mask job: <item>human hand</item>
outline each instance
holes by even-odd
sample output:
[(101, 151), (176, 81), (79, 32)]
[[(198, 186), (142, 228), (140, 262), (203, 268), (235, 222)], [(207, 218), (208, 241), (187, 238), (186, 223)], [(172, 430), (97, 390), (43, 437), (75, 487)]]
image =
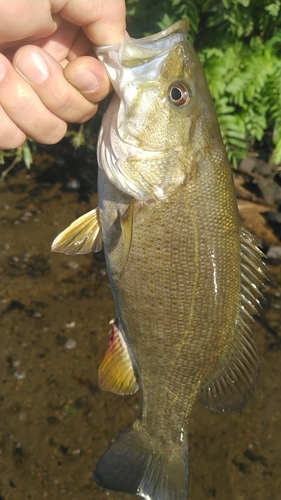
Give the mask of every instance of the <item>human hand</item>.
[(109, 93), (111, 86), (103, 65), (93, 55), (93, 44), (99, 45), (116, 43), (125, 37), (125, 0), (35, 0), (9, 0), (0, 4), (1, 29), (0, 36), (0, 88), (0, 150), (18, 147), (24, 142), (27, 136), (41, 143), (50, 144), (58, 142), (65, 134), (67, 129), (67, 122), (83, 123), (93, 116), (97, 109), (97, 103)]

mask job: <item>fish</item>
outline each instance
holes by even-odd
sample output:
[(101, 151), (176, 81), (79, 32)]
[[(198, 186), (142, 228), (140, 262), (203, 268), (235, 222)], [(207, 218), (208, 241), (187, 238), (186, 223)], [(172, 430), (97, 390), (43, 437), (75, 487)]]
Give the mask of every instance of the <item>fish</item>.
[(110, 444), (98, 463), (94, 475), (95, 481), (102, 487), (139, 496), (147, 500), (186, 500), (188, 496), (188, 430), (191, 411), (197, 397), (206, 408), (218, 414), (225, 414), (241, 410), (252, 395), (259, 371), (259, 355), (251, 330), (251, 323), (260, 306), (262, 295), (260, 290), (266, 279), (266, 268), (258, 242), (241, 224), (237, 206), (231, 168), (222, 138), (215, 110), (203, 69), (188, 36), (188, 22), (179, 21), (161, 32), (139, 39), (124, 40), (116, 45), (96, 47), (97, 56), (104, 64), (114, 89), (114, 95), (103, 118), (98, 143), (98, 207), (76, 221), (55, 239), (51, 250), (72, 254), (98, 251), (103, 246), (117, 316), (112, 320), (109, 347), (99, 367), (99, 383), (102, 388), (123, 395), (141, 392), (141, 409), (139, 417)]

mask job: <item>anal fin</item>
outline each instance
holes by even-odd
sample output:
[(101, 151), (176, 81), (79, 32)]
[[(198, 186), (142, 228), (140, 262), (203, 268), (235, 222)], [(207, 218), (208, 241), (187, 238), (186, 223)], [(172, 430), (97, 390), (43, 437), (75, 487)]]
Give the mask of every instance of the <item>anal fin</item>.
[(219, 413), (240, 411), (246, 404), (253, 392), (259, 369), (259, 359), (257, 347), (248, 324), (249, 321), (253, 321), (253, 315), (257, 313), (260, 306), (260, 297), (262, 297), (260, 289), (266, 279), (265, 270), (265, 265), (263, 261), (264, 255), (260, 249), (254, 237), (246, 230), (242, 228), (241, 237), (241, 293), (240, 310), (236, 323), (232, 341), (226, 352), (220, 361), (216, 371), (211, 377), (202, 384), (199, 395), (200, 401), (205, 407), (214, 412)]
[(52, 244), (51, 250), (54, 252), (59, 252), (67, 254), (85, 254), (93, 251), (96, 252), (100, 251), (102, 247), (102, 234), (99, 213), (99, 207), (83, 215), (76, 220), (68, 227), (56, 237)]
[(237, 324), (233, 343), (229, 350), (220, 362), (215, 373), (206, 381), (202, 384), (199, 395), (200, 402), (208, 409), (216, 413), (229, 413), (239, 411), (245, 406), (252, 394), (254, 389), (259, 370), (259, 358), (256, 344), (254, 340), (247, 324), (240, 318)]
[(100, 387), (104, 390), (123, 395), (137, 393), (138, 387), (132, 362), (124, 339), (120, 329), (115, 322), (112, 322), (112, 326), (109, 347), (105, 354), (100, 366), (98, 374)]

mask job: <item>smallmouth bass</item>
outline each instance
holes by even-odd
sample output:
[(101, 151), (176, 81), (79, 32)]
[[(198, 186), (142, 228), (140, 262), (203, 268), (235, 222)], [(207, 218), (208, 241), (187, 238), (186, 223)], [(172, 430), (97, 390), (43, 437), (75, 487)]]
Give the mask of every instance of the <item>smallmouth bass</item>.
[(100, 250), (103, 243), (109, 277), (116, 308), (116, 319), (113, 323), (109, 348), (99, 368), (99, 381), (102, 388), (120, 394), (131, 394), (141, 388), (142, 406), (139, 418), (111, 444), (97, 465), (95, 476), (97, 483), (107, 488), (141, 496), (148, 500), (186, 500), (188, 495), (188, 420), (197, 394), (202, 404), (213, 412), (226, 413), (240, 410), (247, 402), (253, 391), (259, 368), (258, 352), (249, 327), (249, 322), (259, 306), (260, 286), (265, 278), (263, 256), (253, 236), (241, 227), (235, 196), (231, 169), (222, 140), (214, 107), (202, 67), (187, 37), (187, 22), (180, 21), (162, 32), (137, 40), (127, 40), (115, 45), (97, 48), (97, 55), (105, 65), (114, 88), (115, 94), (103, 119), (98, 146), (99, 174), (99, 206), (76, 221), (55, 239), (52, 250), (68, 253), (83, 253)]

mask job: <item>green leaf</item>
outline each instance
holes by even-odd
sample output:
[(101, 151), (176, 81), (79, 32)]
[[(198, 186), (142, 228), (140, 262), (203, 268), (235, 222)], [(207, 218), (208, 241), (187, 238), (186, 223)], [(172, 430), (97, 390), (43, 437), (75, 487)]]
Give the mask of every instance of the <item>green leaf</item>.
[(239, 3), (245, 7), (248, 7), (250, 4), (250, 0), (238, 0)]
[(28, 142), (26, 142), (23, 147), (22, 150), (22, 154), (23, 160), (27, 169), (30, 169), (33, 162), (32, 154), (30, 148), (28, 144)]

